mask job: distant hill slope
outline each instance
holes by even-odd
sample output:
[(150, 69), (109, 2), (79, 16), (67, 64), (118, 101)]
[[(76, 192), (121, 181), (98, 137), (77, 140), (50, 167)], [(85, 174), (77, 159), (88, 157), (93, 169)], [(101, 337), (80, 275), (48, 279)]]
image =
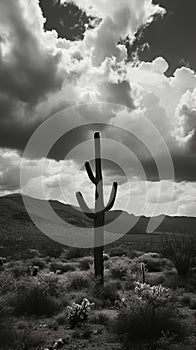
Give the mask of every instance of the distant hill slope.
[[(4, 197), (0, 197), (0, 254), (6, 255), (30, 248), (41, 249), (46, 247), (49, 249), (54, 247), (58, 248), (60, 245), (52, 240), (41, 232), (38, 229), (31, 220), (25, 208), (21, 194), (13, 194)], [(150, 218), (144, 217), (145, 216), (138, 217), (119, 210), (115, 210), (106, 214), (106, 223), (109, 224), (106, 231), (118, 234), (123, 232), (134, 233), (145, 233)], [(86, 228), (87, 231), (91, 228), (93, 224), (91, 220), (86, 217), (79, 209), (73, 206), (56, 201), (51, 200), (50, 203), (57, 214), (62, 218), (64, 222), (71, 225), (71, 231), (75, 234), (80, 234), (80, 228)], [(194, 234), (196, 226), (196, 218), (188, 217), (174, 217), (164, 216), (160, 226), (155, 230), (158, 232), (172, 232), (190, 234)], [(33, 206), (39, 208), (39, 203), (42, 201), (37, 199), (32, 199)], [(67, 225), (67, 232), (65, 229), (65, 234), (70, 233), (70, 225)], [(136, 225), (130, 230), (130, 228), (136, 221)], [(45, 220), (43, 216), (40, 216), (40, 220)]]

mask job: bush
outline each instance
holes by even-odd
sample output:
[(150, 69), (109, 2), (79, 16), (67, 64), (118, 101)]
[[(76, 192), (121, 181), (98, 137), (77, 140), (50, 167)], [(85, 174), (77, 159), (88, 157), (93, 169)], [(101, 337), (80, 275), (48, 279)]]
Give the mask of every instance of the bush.
[(15, 264), (17, 265), (13, 266), (10, 270), (14, 278), (18, 279), (19, 278), (26, 275), (27, 271), (27, 267), (21, 264)]
[(69, 248), (66, 254), (66, 258), (69, 259), (77, 259), (85, 256), (90, 255), (91, 250), (89, 249), (83, 249), (77, 248), (71, 247), (73, 248)]
[(109, 313), (105, 310), (96, 310), (98, 311), (94, 311), (94, 312), (90, 317), (90, 321), (92, 325), (92, 323), (97, 324), (104, 325), (104, 326), (108, 325), (111, 318), (108, 314)]
[(46, 255), (54, 258), (59, 258), (64, 251), (63, 247), (61, 246), (54, 246), (53, 244), (50, 246), (51, 245), (47, 246), (44, 250), (44, 254), (42, 255)]
[(46, 266), (45, 261), (42, 259), (38, 257), (36, 257), (32, 260), (32, 264), (31, 265), (37, 266), (41, 269), (44, 269)]
[(93, 258), (91, 257), (82, 257), (79, 262), (80, 268), (83, 270), (89, 270), (90, 268), (90, 266), (93, 262)]
[(103, 307), (107, 305), (107, 303), (108, 301), (111, 306), (111, 304), (113, 305), (115, 301), (116, 300), (120, 298), (119, 291), (118, 293), (119, 288), (119, 284), (118, 284), (115, 282), (106, 282), (104, 285), (99, 287), (95, 286), (94, 295), (97, 298), (102, 300), (102, 305)]
[(73, 264), (69, 263), (64, 263), (61, 268), (61, 270), (64, 274), (65, 273), (69, 271), (75, 271), (76, 269), (76, 268)]
[(53, 275), (53, 276), (48, 275), (44, 275), (41, 279), (47, 287), (47, 292), (48, 290), (49, 295), (56, 297), (59, 297), (60, 291), (60, 285), (58, 279), (58, 277)]
[(12, 274), (11, 273), (6, 271), (0, 274), (0, 295), (4, 295), (8, 293), (13, 292), (15, 289), (15, 280)]
[(113, 327), (114, 332), (120, 336), (122, 341), (127, 349), (132, 349), (133, 343), (146, 343), (158, 340), (162, 336), (163, 332), (177, 335), (180, 340), (185, 334), (184, 328), (182, 324), (173, 318), (173, 310), (163, 307), (154, 309), (149, 303), (136, 299), (134, 300), (132, 299), (125, 309), (120, 310), (117, 318), (114, 322)]
[(160, 273), (153, 274), (151, 275), (147, 275), (146, 278), (146, 282), (151, 285), (158, 285), (162, 284), (161, 285), (166, 281), (166, 277), (164, 273), (160, 272)]
[(192, 298), (190, 298), (190, 303), (189, 304), (191, 309), (192, 309), (196, 310), (196, 297)]
[(8, 343), (9, 343), (10, 337), (12, 334), (12, 323), (10, 319), (10, 314), (11, 316), (12, 309), (9, 305), (9, 300), (7, 296), (8, 295), (1, 295), (0, 298), (0, 333), (1, 345)]
[(129, 250), (128, 250), (127, 246), (121, 245), (120, 246), (111, 248), (109, 250), (109, 254), (111, 257), (115, 256), (119, 256), (128, 255)]
[(12, 347), (11, 348), (9, 347), (10, 350), (21, 349), (36, 349), (40, 348), (41, 345), (43, 345), (45, 340), (43, 334), (37, 334), (37, 332), (33, 332), (32, 327), (32, 325), (27, 324), (24, 328), (24, 329), (19, 332), (15, 332), (15, 338), (12, 343)]
[(62, 312), (56, 316), (55, 317), (56, 324), (57, 323), (60, 325), (66, 325), (68, 323), (67, 316), (66, 312)]
[(183, 277), (188, 275), (186, 274), (188, 274), (191, 267), (196, 254), (196, 239), (195, 237), (187, 236), (183, 236), (183, 237), (179, 239), (173, 234), (172, 236), (165, 235), (163, 241), (163, 253), (166, 257), (170, 258), (176, 268), (177, 271), (179, 275)]
[(82, 289), (91, 287), (90, 286), (90, 282), (91, 282), (89, 278), (80, 272), (75, 272), (71, 274), (70, 273), (69, 280), (68, 289), (71, 290), (80, 291)]
[(129, 272), (128, 270), (127, 274), (124, 279), (124, 286), (125, 290), (133, 290), (135, 287), (135, 281), (141, 280), (142, 279), (141, 264), (136, 262), (137, 261), (132, 261), (130, 265), (129, 266)]
[(63, 273), (65, 273), (69, 271), (75, 271), (75, 266), (74, 268), (73, 264), (69, 263), (53, 262), (51, 262), (49, 266), (49, 268), (51, 272), (55, 272), (55, 274), (57, 270), (59, 270)]
[(16, 314), (51, 315), (57, 312), (60, 308), (60, 304), (57, 299), (50, 295), (49, 292), (48, 285), (44, 281), (40, 282), (31, 278), (23, 279), (17, 283), (17, 289), (11, 300), (11, 304), (14, 308)]
[(110, 268), (110, 274), (112, 278), (121, 279), (128, 275), (127, 274), (129, 269), (128, 265), (125, 264), (127, 263), (119, 262), (115, 262)]
[(159, 257), (158, 256), (155, 252), (153, 256), (153, 253), (146, 253), (144, 254), (138, 258), (137, 259), (138, 262), (142, 262), (144, 263), (146, 268), (148, 271), (149, 272), (161, 272), (165, 265), (165, 260)]

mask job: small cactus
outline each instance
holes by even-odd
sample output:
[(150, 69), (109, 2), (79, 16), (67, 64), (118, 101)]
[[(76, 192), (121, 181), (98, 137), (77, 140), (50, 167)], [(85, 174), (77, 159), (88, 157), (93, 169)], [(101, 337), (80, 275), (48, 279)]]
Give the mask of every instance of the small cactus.
[(75, 327), (76, 324), (80, 322), (84, 322), (87, 321), (88, 315), (92, 306), (94, 306), (94, 303), (90, 303), (88, 299), (84, 298), (81, 305), (74, 302), (73, 301), (72, 306), (67, 306), (68, 315), (68, 319), (70, 323), (71, 328)]

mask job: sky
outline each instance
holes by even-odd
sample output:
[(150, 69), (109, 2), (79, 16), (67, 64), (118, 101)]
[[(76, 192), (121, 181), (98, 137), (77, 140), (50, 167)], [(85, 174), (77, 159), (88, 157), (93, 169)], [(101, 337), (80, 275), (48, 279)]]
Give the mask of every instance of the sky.
[[(75, 193), (76, 189), (81, 189), (89, 206), (93, 206), (94, 191), (82, 166), (83, 159), (93, 159), (93, 146), (91, 142), (93, 131), (100, 128), (102, 136), (111, 142), (103, 141), (104, 173), (105, 199), (109, 196), (112, 181), (118, 181), (120, 185), (115, 208), (126, 210), (137, 215), (156, 215), (160, 214), (196, 216), (196, 60), (195, 37), (196, 31), (195, 12), (196, 8), (195, 0), (103, 0), (39, 0), (7, 0), (0, 2), (0, 196), (20, 191), (20, 172), (22, 159), (25, 182), (23, 186), (27, 194), (40, 198), (42, 185), (47, 198), (55, 199), (76, 205)], [(24, 158), (23, 153), (30, 138), (43, 123), (47, 123), (55, 113), (57, 126), (59, 116), (63, 117), (64, 127), (68, 130), (71, 126), (85, 124), (70, 131), (53, 145), (45, 162), (41, 143)], [(174, 173), (169, 168), (170, 156), (172, 161)], [(74, 113), (70, 114), (67, 109), (74, 106)], [(45, 170), (40, 178), (40, 170), (43, 166)], [(50, 136), (45, 133), (42, 141)], [(92, 126), (91, 123), (101, 123)]]

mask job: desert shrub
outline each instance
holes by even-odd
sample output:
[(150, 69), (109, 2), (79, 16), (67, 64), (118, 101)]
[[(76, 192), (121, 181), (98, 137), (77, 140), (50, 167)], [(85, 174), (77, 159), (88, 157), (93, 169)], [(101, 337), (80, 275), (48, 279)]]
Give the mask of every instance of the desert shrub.
[(135, 286), (135, 282), (136, 280), (133, 275), (134, 274), (128, 274), (125, 279), (124, 284), (124, 290), (128, 291), (133, 290), (134, 290)]
[(188, 281), (187, 286), (188, 290), (192, 292), (196, 292), (196, 275), (195, 273), (193, 274), (189, 277), (187, 283)]
[(192, 297), (194, 298), (190, 298), (189, 304), (190, 308), (196, 310), (196, 297)]
[(193, 257), (191, 265), (191, 267), (195, 268), (196, 266), (196, 257)]
[(114, 322), (113, 327), (114, 332), (120, 336), (123, 343), (126, 349), (132, 349), (133, 343), (146, 343), (158, 340), (162, 336), (163, 332), (168, 332), (171, 334), (175, 334), (179, 339), (182, 338), (185, 333), (183, 325), (173, 317), (173, 311), (169, 308), (163, 307), (159, 307), (155, 308), (149, 303), (145, 301), (135, 298), (137, 299), (133, 299), (128, 303), (126, 308), (120, 310), (117, 318)]
[(43, 345), (45, 340), (43, 334), (37, 334), (37, 332), (33, 332), (32, 325), (26, 324), (26, 325), (23, 329), (19, 331), (15, 331), (15, 338), (12, 342), (12, 344), (9, 348), (9, 350), (31, 349), (33, 349), (31, 350), (40, 348), (41, 345)]
[(65, 273), (69, 271), (75, 271), (76, 269), (76, 268), (73, 264), (69, 263), (64, 263), (61, 268), (62, 272)]
[(159, 259), (154, 259), (150, 258), (152, 259), (148, 259), (145, 264), (146, 268), (147, 268), (148, 272), (158, 272), (162, 271), (163, 267), (164, 269), (164, 264), (163, 260)]
[(3, 295), (14, 291), (15, 289), (15, 280), (13, 275), (9, 272), (6, 271), (0, 274), (0, 295)]
[(59, 280), (58, 282), (58, 277), (56, 276), (44, 275), (40, 280), (46, 285), (49, 295), (56, 297), (59, 297), (59, 293), (61, 292), (60, 287)]
[(66, 312), (63, 312), (59, 313), (59, 314), (55, 316), (55, 322), (60, 325), (66, 325), (68, 323), (67, 316)]
[(196, 238), (192, 236), (184, 236), (178, 240), (174, 233), (172, 236), (166, 235), (164, 236), (163, 243), (163, 253), (166, 257), (170, 258), (176, 268), (177, 271), (179, 275), (183, 277), (188, 275), (186, 274), (188, 274), (191, 267), (196, 254)]
[(72, 290), (79, 291), (82, 289), (90, 287), (91, 282), (89, 277), (84, 275), (83, 273), (79, 272), (73, 272), (69, 277), (68, 290)]
[(117, 279), (122, 279), (127, 275), (129, 268), (129, 267), (126, 263), (121, 261), (122, 262), (118, 262), (118, 261), (114, 263), (110, 268), (110, 274), (112, 278)]
[(184, 289), (180, 289), (180, 288), (176, 290), (174, 294), (176, 301), (180, 303), (180, 304), (184, 306), (185, 304), (185, 306), (189, 305), (190, 301), (190, 295), (187, 293), (186, 293)]
[(85, 256), (90, 255), (91, 250), (89, 249), (84, 249), (83, 247), (83, 249), (71, 247), (71, 248), (68, 249), (66, 253), (66, 258), (69, 259), (77, 259)]
[(146, 278), (146, 282), (151, 285), (158, 285), (162, 284), (161, 285), (165, 282), (166, 278), (165, 274), (161, 272), (160, 273), (150, 274), (152, 275), (148, 274), (147, 274)]
[(27, 266), (21, 264), (17, 264), (11, 268), (10, 271), (12, 273), (13, 277), (17, 279), (21, 277), (26, 275), (27, 271)]
[(69, 271), (75, 271), (75, 269), (76, 269), (74, 265), (70, 263), (53, 262), (51, 262), (49, 266), (50, 271), (52, 272), (56, 272), (58, 270), (62, 271), (62, 273), (65, 273)]
[(12, 309), (9, 305), (9, 300), (6, 295), (1, 295), (0, 298), (0, 324), (7, 318), (9, 314), (11, 314)]
[(47, 315), (51, 315), (58, 311), (60, 306), (59, 301), (49, 294), (48, 285), (44, 281), (40, 282), (32, 278), (25, 278), (18, 281), (17, 285), (17, 289), (11, 300), (11, 304), (14, 308), (15, 314), (22, 314)]
[(96, 310), (90, 317), (90, 322), (96, 324), (104, 325), (104, 326), (108, 325), (111, 318), (110, 316), (109, 318), (108, 312), (105, 310)]
[(41, 256), (40, 255), (40, 253), (38, 249), (29, 249), (26, 251), (29, 255), (29, 258), (33, 258)]
[(136, 250), (131, 250), (129, 253), (129, 257), (132, 259), (137, 258), (145, 254), (144, 253), (144, 252)]
[(42, 258), (36, 257), (33, 259), (32, 260), (31, 266), (32, 265), (37, 266), (41, 269), (44, 269), (46, 266), (45, 262)]
[(119, 284), (118, 284), (115, 282), (106, 282), (104, 285), (99, 287), (95, 285), (94, 294), (95, 297), (102, 300), (102, 304), (103, 308), (105, 306), (113, 305), (115, 301), (116, 300), (120, 298), (119, 291)]
[(44, 248), (43, 256), (44, 255), (45, 255), (55, 258), (59, 258), (64, 251), (64, 248), (62, 246), (48, 245), (48, 246)]
[(130, 264), (129, 267), (129, 269), (126, 276), (124, 278), (124, 289), (127, 290), (133, 290), (135, 287), (135, 282), (141, 280), (142, 280), (141, 264), (136, 261), (133, 260)]
[(93, 262), (93, 258), (89, 256), (90, 257), (82, 257), (79, 262), (79, 265), (80, 269), (85, 270), (91, 269), (90, 268), (90, 266)]
[(0, 298), (0, 333), (1, 345), (3, 345), (7, 343), (9, 343), (10, 338), (12, 334), (12, 322), (10, 318), (12, 311), (12, 309), (9, 304), (9, 298), (6, 296), (8, 295), (1, 295)]
[(57, 270), (61, 270), (61, 268), (63, 264), (60, 262), (54, 261), (49, 264), (49, 269), (51, 272), (55, 272), (55, 274)]
[(146, 253), (144, 254), (138, 258), (137, 259), (138, 262), (142, 262), (145, 264), (145, 268), (149, 271), (147, 272), (161, 272), (165, 265), (165, 260), (159, 257), (158, 254), (154, 253)]
[(89, 295), (87, 290), (81, 290), (83, 291), (79, 290), (81, 291), (72, 291), (69, 293), (70, 299), (71, 297), (72, 303), (74, 301), (79, 304), (81, 304), (83, 299), (85, 298), (89, 299)]
[(90, 325), (88, 324), (84, 324), (83, 326), (81, 323), (79, 328), (75, 328), (73, 332), (72, 331), (72, 336), (73, 340), (78, 339), (76, 340), (81, 339), (89, 339), (91, 336), (93, 332), (93, 331)]
[(128, 255), (129, 250), (128, 250), (127, 246), (121, 245), (119, 246), (110, 248), (109, 250), (109, 254), (111, 257), (115, 256), (119, 256)]

